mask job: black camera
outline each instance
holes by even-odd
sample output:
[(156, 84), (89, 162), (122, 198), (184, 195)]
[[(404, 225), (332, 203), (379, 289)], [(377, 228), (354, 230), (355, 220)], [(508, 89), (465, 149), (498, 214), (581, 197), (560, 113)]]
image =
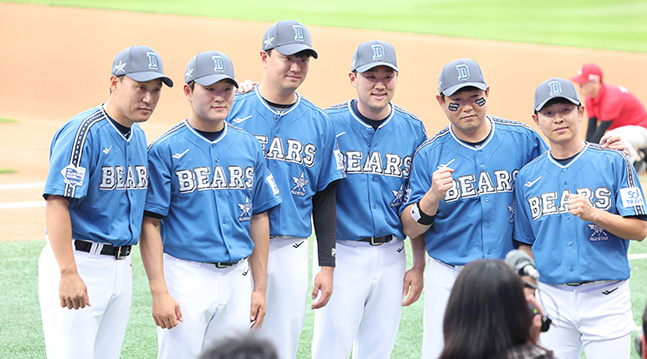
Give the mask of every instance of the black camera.
[(541, 315), (541, 314), (537, 308), (530, 303), (528, 303), (533, 319), (535, 315), (540, 315), (542, 320), (541, 332), (547, 332), (549, 328), (552, 321), (549, 317), (545, 315)]

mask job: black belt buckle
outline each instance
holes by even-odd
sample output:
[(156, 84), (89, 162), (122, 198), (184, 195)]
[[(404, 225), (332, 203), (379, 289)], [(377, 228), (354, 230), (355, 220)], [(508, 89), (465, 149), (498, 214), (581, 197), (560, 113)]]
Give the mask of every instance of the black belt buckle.
[[(124, 246), (120, 247), (113, 247), (115, 252), (114, 251), (114, 256), (116, 260), (120, 260), (128, 256), (130, 253), (131, 246)], [(124, 252), (126, 253), (122, 253), (122, 249)]]
[(367, 242), (372, 246), (378, 246), (387, 243), (391, 241), (393, 237), (392, 235), (386, 235), (388, 236), (374, 237), (366, 237), (361, 240)]
[(241, 261), (237, 261), (235, 262), (220, 262), (214, 263), (215, 267), (221, 269), (227, 268), (235, 265)]

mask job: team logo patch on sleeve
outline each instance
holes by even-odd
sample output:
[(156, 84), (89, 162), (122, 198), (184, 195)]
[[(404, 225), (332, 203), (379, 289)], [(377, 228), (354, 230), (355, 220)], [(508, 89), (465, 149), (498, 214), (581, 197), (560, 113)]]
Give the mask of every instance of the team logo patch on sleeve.
[(628, 188), (624, 188), (620, 189), (620, 193), (622, 201), (623, 206), (626, 207), (640, 206), (644, 206), (644, 200), (643, 195), (641, 191), (638, 187), (630, 187)]
[(242, 212), (238, 219), (241, 222), (246, 221), (250, 221), (251, 217), (252, 203), (249, 203), (249, 199), (247, 197), (244, 204), (238, 204), (239, 207)]
[(61, 172), (64, 178), (64, 182), (68, 185), (73, 186), (83, 186), (84, 179), (85, 177), (86, 169), (82, 167), (77, 167), (71, 164), (64, 168)]
[(272, 174), (269, 174), (265, 179), (270, 186), (274, 195), (278, 195), (279, 194), (279, 190), (274, 178)]

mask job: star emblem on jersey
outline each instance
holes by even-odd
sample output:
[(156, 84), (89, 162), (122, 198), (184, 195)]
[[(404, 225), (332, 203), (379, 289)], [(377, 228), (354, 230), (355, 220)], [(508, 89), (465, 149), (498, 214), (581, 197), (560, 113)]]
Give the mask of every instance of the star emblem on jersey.
[(110, 148), (106, 148), (101, 151), (106, 154), (106, 155), (110, 153), (109, 152), (111, 151), (112, 146), (108, 147)]
[(181, 153), (177, 153), (172, 156), (173, 158), (178, 159), (182, 158), (189, 150), (188, 148), (186, 151), (185, 149), (185, 151)]
[(188, 80), (192, 79), (192, 74), (194, 70), (193, 68), (191, 69), (189, 69), (185, 74), (185, 81), (190, 81)]
[(309, 181), (304, 177), (304, 173), (302, 172), (300, 177), (293, 177), (293, 180), (296, 186), (291, 189), (291, 194), (303, 197), (305, 196), (306, 192), (304, 187), (308, 184)]
[(266, 49), (271, 47), (273, 43), (274, 39), (274, 37), (268, 37), (268, 38), (264, 40), (265, 48)]
[(126, 67), (127, 63), (122, 63), (120, 60), (119, 64), (115, 65), (115, 75), (117, 75), (121, 73), (124, 73), (125, 75), (125, 65)]
[(509, 218), (509, 223), (514, 223), (515, 212), (515, 208), (514, 203), (510, 206), (507, 206), (508, 209), (510, 213)]
[(399, 189), (397, 190), (392, 191), (393, 194), (395, 198), (391, 203), (390, 206), (393, 207), (400, 207), (403, 203), (405, 195), (405, 192), (404, 185), (401, 185)]
[(251, 217), (252, 203), (249, 203), (249, 199), (247, 197), (244, 204), (238, 204), (239, 207), (242, 212), (238, 219), (241, 222), (246, 221), (250, 221)]
[(591, 242), (602, 241), (607, 241), (609, 238), (607, 233), (601, 227), (596, 224), (593, 224), (589, 223), (588, 226), (593, 232), (589, 238), (590, 243)]

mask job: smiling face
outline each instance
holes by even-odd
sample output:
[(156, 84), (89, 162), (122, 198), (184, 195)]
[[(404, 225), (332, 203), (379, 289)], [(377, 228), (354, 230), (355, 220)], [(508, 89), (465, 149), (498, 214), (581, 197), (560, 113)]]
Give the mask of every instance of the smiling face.
[(162, 85), (162, 81), (158, 79), (145, 82), (138, 82), (127, 76), (118, 77), (113, 75), (110, 79), (111, 83), (111, 94), (109, 99), (106, 104), (106, 110), (111, 117), (122, 125), (129, 127), (134, 123), (147, 121), (150, 117), (155, 109), (160, 97)]
[(272, 50), (268, 53), (261, 50), (261, 58), (265, 72), (263, 80), (264, 85), (271, 87), (273, 91), (277, 91), (283, 95), (294, 93), (298, 87), (302, 84), (306, 77), (309, 69), (309, 63), (311, 55), (310, 51), (303, 51), (293, 55), (284, 55), (276, 50)]
[(489, 122), (485, 121), (488, 105), (489, 86), (485, 91), (472, 87), (467, 87), (456, 92), (450, 96), (445, 96), (437, 95), (437, 100), (450, 122), (452, 123), (454, 132), (460, 139), (468, 141), (479, 141), (485, 139), (489, 133), (490, 129)]
[(187, 83), (184, 87), (185, 96), (192, 105), (192, 113), (189, 121), (194, 128), (205, 131), (218, 131), (222, 129), (224, 120), (230, 112), (233, 102), (235, 90), (234, 84), (229, 79), (224, 79), (206, 87), (194, 82), (193, 91)]
[(390, 112), (390, 108), (389, 104), (394, 96), (397, 82), (398, 74), (395, 70), (387, 66), (378, 66), (362, 73), (350, 72), (349, 75), (351, 84), (356, 88), (358, 96), (358, 107), (361, 114), (373, 120), (381, 120), (388, 116)]
[(579, 136), (579, 123), (582, 121), (584, 113), (584, 107), (576, 105), (565, 99), (560, 98), (549, 101), (542, 109), (532, 116), (535, 122), (549, 141), (552, 147), (556, 145), (561, 147), (566, 148), (572, 145), (578, 145), (582, 142)]

